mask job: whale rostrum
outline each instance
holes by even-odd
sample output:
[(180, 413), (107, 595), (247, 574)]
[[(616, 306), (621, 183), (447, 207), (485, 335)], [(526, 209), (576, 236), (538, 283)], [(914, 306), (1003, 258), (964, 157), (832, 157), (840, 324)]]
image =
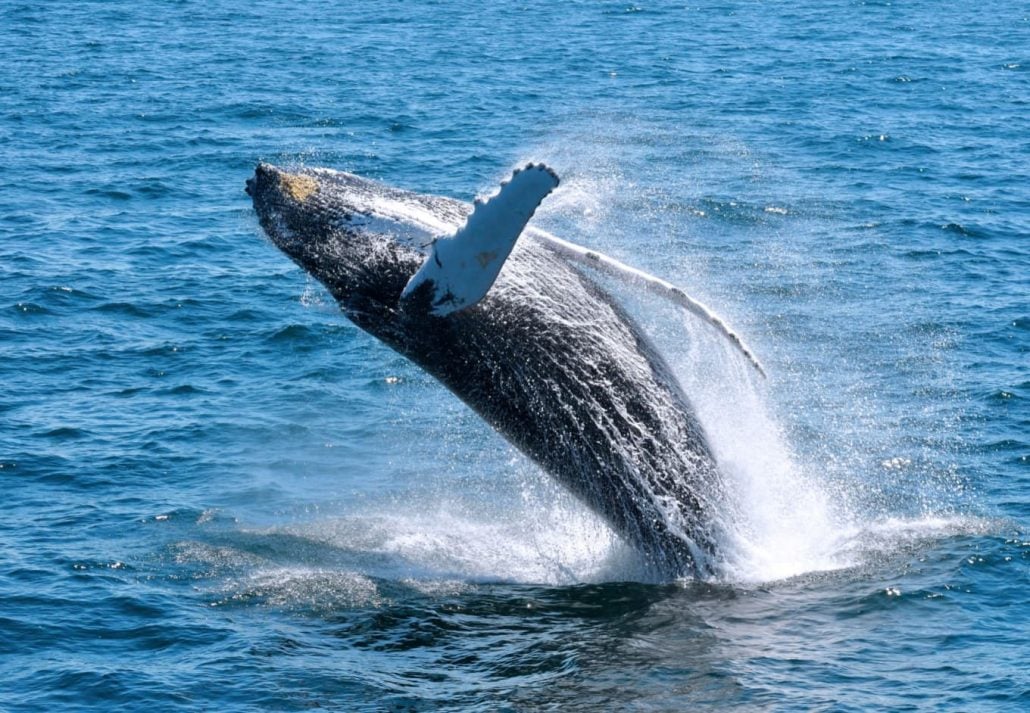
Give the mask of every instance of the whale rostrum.
[(598, 514), (620, 536), (640, 551), (647, 565), (661, 578), (710, 575), (727, 504), (722, 479), (694, 410), (665, 361), (633, 319), (582, 265), (621, 276), (678, 302), (717, 327), (759, 367), (739, 338), (714, 314), (668, 283), (527, 225), (540, 202), (558, 185), (558, 178), (546, 165), (530, 164), (516, 171), (492, 198), (471, 205), (454, 199), (402, 190), (347, 173), (321, 168), (282, 169), (261, 163), (246, 185), (262, 227), (276, 246), (325, 285), (350, 320), (431, 374), (508, 440)]

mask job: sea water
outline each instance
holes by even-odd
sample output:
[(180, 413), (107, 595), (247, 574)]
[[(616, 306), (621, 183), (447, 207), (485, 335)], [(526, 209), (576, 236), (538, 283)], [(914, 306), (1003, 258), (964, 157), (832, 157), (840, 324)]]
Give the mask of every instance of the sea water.
[[(4, 3), (0, 9), (0, 553), (0, 710), (310, 710), (1018, 710), (1030, 707), (1030, 17), (1025, 5), (915, 2), (484, 3), (88, 2)], [(706, 581), (649, 582), (633, 550), (425, 374), (347, 322), (323, 290), (262, 238), (243, 188), (257, 161), (339, 168), (411, 189), (463, 198), (489, 192), (521, 162), (546, 160), (564, 179), (533, 220), (541, 227), (670, 280), (720, 313), (752, 346), (770, 375), (764, 380), (701, 322), (631, 287), (607, 283), (660, 347), (697, 409), (732, 495), (732, 527), (722, 539), (716, 576)]]

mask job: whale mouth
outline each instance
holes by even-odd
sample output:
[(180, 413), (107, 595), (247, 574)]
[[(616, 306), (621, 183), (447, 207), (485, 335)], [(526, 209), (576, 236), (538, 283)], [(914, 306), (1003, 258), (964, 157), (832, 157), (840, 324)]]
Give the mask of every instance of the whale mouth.
[(259, 188), (263, 183), (267, 183), (278, 177), (281, 172), (273, 165), (262, 162), (259, 162), (255, 168), (253, 176), (247, 179), (245, 183), (245, 191), (248, 196), (255, 198)]
[(296, 259), (296, 250), (302, 246), (290, 218), (291, 208), (294, 202), (289, 192), (284, 189), (283, 178), (286, 174), (275, 166), (265, 163), (258, 163), (252, 176), (245, 181), (245, 192), (253, 200), (253, 207), (260, 223), (266, 234), (273, 244), (288, 255)]

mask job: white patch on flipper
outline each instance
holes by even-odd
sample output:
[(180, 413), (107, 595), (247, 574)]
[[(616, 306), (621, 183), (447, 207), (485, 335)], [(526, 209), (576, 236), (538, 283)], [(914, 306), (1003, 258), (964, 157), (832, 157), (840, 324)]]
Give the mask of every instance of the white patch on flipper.
[(429, 257), (407, 284), (402, 294), (402, 300), (424, 283), (431, 282), (433, 287), (432, 312), (440, 317), (474, 305), (485, 296), (493, 284), (523, 230), (542, 200), (559, 184), (558, 176), (546, 166), (530, 164), (524, 169), (515, 171), (510, 181), (502, 184), (499, 193), (484, 202), (477, 202), (464, 227), (451, 237), (438, 239), (432, 245)]

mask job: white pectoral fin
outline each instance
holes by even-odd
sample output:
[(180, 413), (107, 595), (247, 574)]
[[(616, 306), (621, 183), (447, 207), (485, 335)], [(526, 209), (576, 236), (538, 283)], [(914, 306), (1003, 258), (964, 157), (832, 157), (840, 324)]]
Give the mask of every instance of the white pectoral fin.
[(440, 317), (474, 305), (485, 296), (495, 281), (521, 233), (541, 202), (560, 183), (557, 175), (549, 168), (541, 164), (529, 164), (525, 168), (516, 170), (509, 181), (502, 184), (499, 192), (484, 202), (477, 202), (465, 225), (453, 236), (436, 240), (431, 247), (430, 254), (419, 270), (408, 282), (401, 297), (406, 298), (423, 284), (432, 283), (431, 311)]
[(683, 290), (662, 279), (630, 266), (601, 253), (560, 239), (542, 231), (534, 231), (534, 235), (544, 240), (558, 253), (573, 261), (590, 267), (642, 287), (680, 306), (709, 324), (727, 339), (755, 368), (764, 378), (766, 374), (761, 364), (737, 333), (729, 327), (725, 321), (704, 304), (691, 297)]

